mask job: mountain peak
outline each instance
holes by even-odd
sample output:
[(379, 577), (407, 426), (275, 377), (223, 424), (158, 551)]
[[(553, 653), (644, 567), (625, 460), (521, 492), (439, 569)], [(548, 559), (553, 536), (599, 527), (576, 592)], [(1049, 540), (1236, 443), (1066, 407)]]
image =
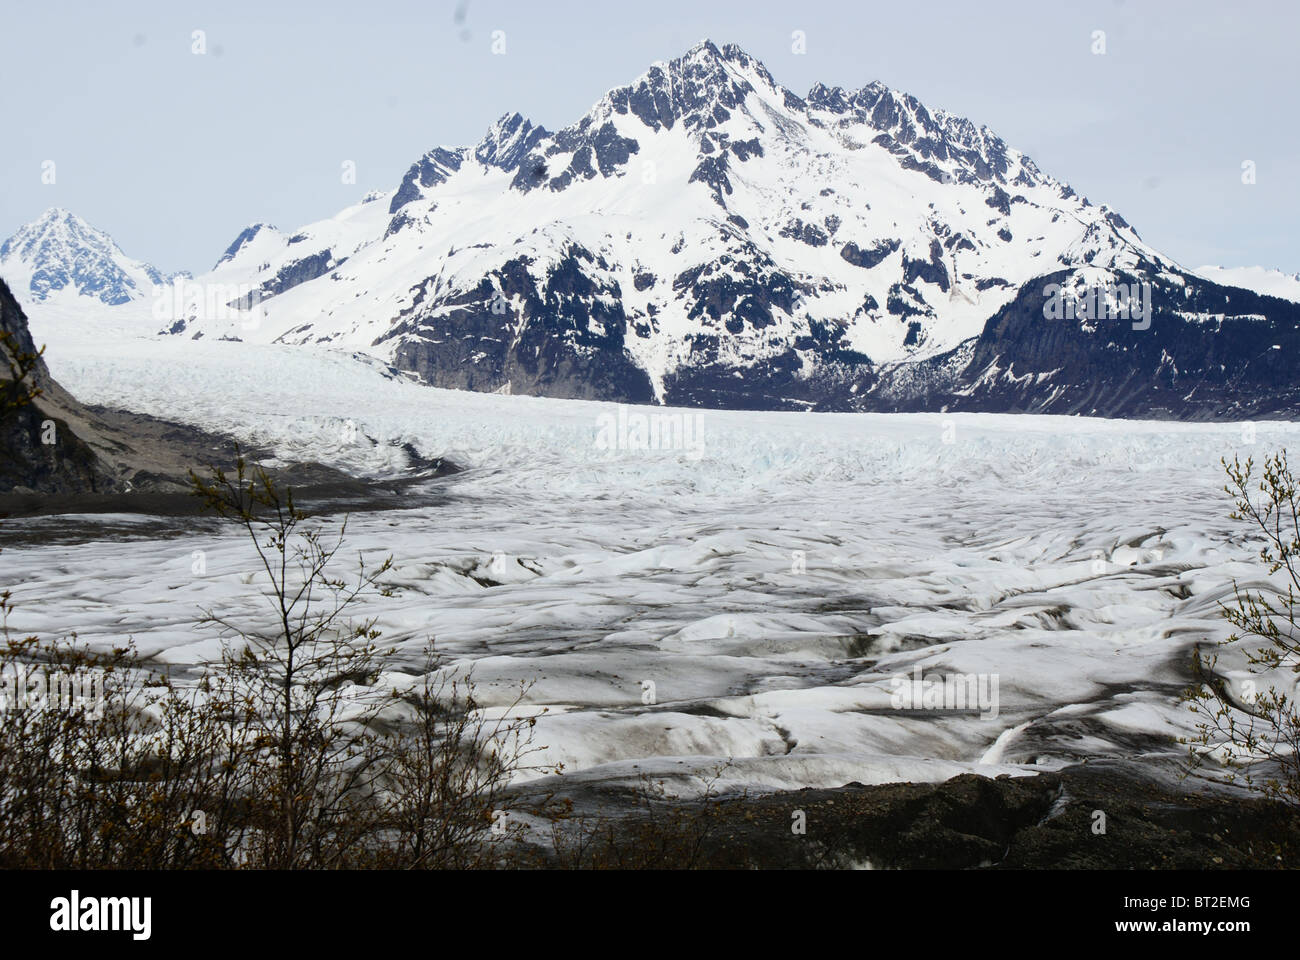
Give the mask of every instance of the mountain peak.
[(760, 63), (758, 60), (750, 55), (738, 45), (733, 43), (725, 43), (720, 46), (707, 37), (692, 46), (681, 56), (669, 62), (680, 62), (712, 60), (736, 64), (745, 67)]
[(39, 217), (22, 227), (19, 232), (28, 231), (47, 231), (60, 226), (70, 229), (82, 230), (90, 234), (107, 237), (106, 233), (92, 226), (86, 221), (69, 210), (60, 206), (53, 206), (45, 210)]
[(538, 142), (549, 135), (543, 127), (536, 126), (517, 112), (502, 115), (487, 132), (473, 151), (475, 157), (480, 163), (508, 170), (514, 168)]
[(721, 78), (724, 71), (751, 81), (756, 78), (759, 82), (754, 86), (762, 86), (774, 91), (781, 90), (763, 64), (736, 44), (726, 43), (720, 47), (711, 40), (705, 38), (693, 46), (681, 56), (669, 61), (666, 65), (672, 77), (684, 79), (701, 78)]
[(656, 61), (632, 83), (610, 90), (582, 120), (560, 132), (558, 138), (563, 139), (585, 128), (601, 126), (612, 114), (632, 114), (653, 131), (672, 128), (681, 121), (689, 127), (709, 125), (708, 115), (719, 116), (740, 106), (751, 91), (764, 90), (779, 101), (796, 99), (776, 83), (763, 65), (735, 44), (718, 45), (705, 38), (679, 56), (667, 61)]
[(248, 244), (264, 230), (276, 232), (275, 226), (262, 222), (252, 222), (244, 229), (227, 248), (214, 267), (214, 269), (231, 260)]
[(91, 296), (108, 305), (119, 305), (146, 296), (153, 285), (165, 283), (167, 279), (152, 265), (128, 257), (110, 236), (67, 209), (55, 206), (46, 210), (35, 220), (23, 226), (0, 246), (0, 264), (16, 289), (26, 287), (35, 301), (45, 301), (51, 294), (69, 288), (79, 295)]

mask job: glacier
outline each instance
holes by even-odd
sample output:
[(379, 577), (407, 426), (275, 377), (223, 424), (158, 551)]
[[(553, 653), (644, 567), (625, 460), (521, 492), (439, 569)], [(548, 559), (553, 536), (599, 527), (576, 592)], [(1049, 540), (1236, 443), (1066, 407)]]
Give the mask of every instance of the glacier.
[[(628, 782), (647, 771), (688, 795), (725, 762), (723, 788), (767, 790), (904, 780), (937, 781), (962, 772), (1030, 774), (1087, 759), (1116, 757), (1174, 770), (1193, 717), (1178, 701), (1193, 647), (1228, 635), (1218, 607), (1236, 582), (1258, 584), (1266, 578), (1223, 493), (1220, 460), (1297, 443), (1300, 425), (1288, 422), (1188, 423), (972, 413), (874, 414), (644, 409), (698, 419), (698, 445), (600, 443), (621, 409), (612, 403), (455, 391), (414, 384), (374, 358), (331, 347), (148, 337), (84, 303), (32, 310), (31, 324), (55, 377), (85, 402), (122, 407), (233, 435), (286, 461), (314, 460), (374, 479), (401, 476), (405, 446), (459, 463), (463, 472), (408, 490), (409, 504), (350, 517), (347, 547), (368, 557), (394, 555), (396, 598), (366, 601), (394, 654), (384, 683), (401, 683), (431, 638), (453, 672), (472, 668), (484, 708), (502, 709), (525, 680), (545, 763), (563, 763), (569, 781)], [(142, 653), (185, 675), (218, 656), (219, 638), (198, 624), (203, 606), (252, 609), (261, 585), (247, 542), (215, 526), (126, 515), (13, 518), (0, 525), (0, 581), (14, 591), (10, 630), (114, 645), (132, 637)], [(997, 678), (996, 712), (901, 710), (890, 699), (898, 679), (922, 675)]]

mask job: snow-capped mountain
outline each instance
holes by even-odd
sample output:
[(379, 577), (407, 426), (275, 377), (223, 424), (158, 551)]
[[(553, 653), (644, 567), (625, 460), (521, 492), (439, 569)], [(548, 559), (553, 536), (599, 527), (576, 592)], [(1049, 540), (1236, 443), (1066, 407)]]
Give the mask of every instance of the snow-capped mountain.
[(62, 292), (93, 298), (107, 305), (116, 306), (150, 298), (156, 285), (165, 284), (172, 280), (150, 264), (128, 257), (108, 234), (63, 208), (51, 208), (36, 220), (24, 226), (0, 246), (0, 271), (20, 298), (38, 303)]
[[(777, 84), (765, 67), (737, 47), (704, 42), (607, 94), (579, 121), (553, 133), (514, 113), (502, 118), (473, 147), (435, 147), (413, 164), (398, 187), (289, 234), (260, 223), (243, 230), (209, 273), (154, 301), (156, 326), (177, 335), (344, 347), (369, 352), (417, 380), (443, 387), (700, 406), (841, 409), (1017, 409), (1121, 415), (1224, 416), (1287, 408), (1294, 372), (1277, 382), (1277, 364), (1296, 343), (1297, 305), (1237, 289), (1184, 269), (1148, 246), (1119, 215), (1076, 194), (988, 130), (876, 83), (854, 91), (817, 85), (803, 98)], [(1050, 282), (1078, 291), (1115, 283), (1151, 286), (1148, 325), (1044, 317)], [(1222, 346), (1236, 339), (1284, 347), (1282, 356), (1235, 356)]]

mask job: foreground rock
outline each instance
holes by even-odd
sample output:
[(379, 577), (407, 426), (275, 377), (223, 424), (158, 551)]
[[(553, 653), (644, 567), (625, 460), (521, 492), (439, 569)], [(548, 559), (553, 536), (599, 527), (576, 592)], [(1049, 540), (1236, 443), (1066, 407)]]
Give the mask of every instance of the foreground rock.
[(635, 810), (580, 828), (580, 818), (563, 821), (558, 854), (544, 856), (550, 866), (636, 868), (1117, 869), (1195, 869), (1293, 868), (1300, 865), (1300, 814), (1279, 804), (1223, 791), (1185, 792), (1129, 764), (1100, 762), (1028, 777), (962, 775), (940, 784), (904, 783), (803, 790), (702, 804), (638, 803)]

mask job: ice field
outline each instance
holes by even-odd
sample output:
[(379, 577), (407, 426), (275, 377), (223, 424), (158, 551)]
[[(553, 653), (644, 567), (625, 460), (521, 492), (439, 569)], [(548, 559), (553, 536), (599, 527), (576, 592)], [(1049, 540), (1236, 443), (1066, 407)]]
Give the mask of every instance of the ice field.
[[(55, 377), (84, 402), (116, 405), (221, 431), (273, 449), (282, 460), (315, 459), (361, 475), (398, 476), (407, 464), (401, 445), (456, 461), (465, 471), (429, 484), (444, 500), (352, 516), (349, 548), (395, 559), (398, 597), (367, 601), (387, 642), (399, 645), (394, 671), (409, 668), (429, 637), (461, 667), (471, 664), (485, 703), (506, 703), (519, 680), (532, 682), (527, 701), (541, 708), (536, 741), (572, 778), (623, 779), (642, 769), (669, 777), (686, 793), (729, 757), (725, 785), (764, 789), (945, 778), (963, 771), (1027, 773), (1089, 757), (1139, 758), (1162, 764), (1184, 752), (1171, 738), (1191, 730), (1191, 715), (1176, 702), (1193, 644), (1227, 636), (1216, 603), (1264, 575), (1222, 489), (1221, 457), (1298, 445), (1300, 424), (1186, 424), (993, 415), (873, 415), (682, 411), (435, 390), (392, 378), (378, 362), (311, 348), (137, 337), (35, 314), (31, 323)], [(113, 644), (132, 636), (141, 651), (183, 669), (217, 656), (216, 633), (196, 625), (203, 607), (254, 611), (260, 587), (248, 542), (205, 525), (197, 533), (157, 534), (144, 517), (6, 520), (0, 574), (18, 605), (12, 629)], [(976, 675), (996, 691), (996, 710), (912, 709), (894, 693), (919, 665), (924, 678)], [(75, 521), (88, 535), (40, 542), (41, 530), (65, 530)], [(640, 428), (667, 438), (659, 450), (636, 449)]]

